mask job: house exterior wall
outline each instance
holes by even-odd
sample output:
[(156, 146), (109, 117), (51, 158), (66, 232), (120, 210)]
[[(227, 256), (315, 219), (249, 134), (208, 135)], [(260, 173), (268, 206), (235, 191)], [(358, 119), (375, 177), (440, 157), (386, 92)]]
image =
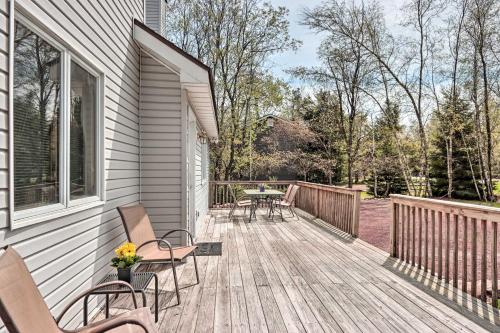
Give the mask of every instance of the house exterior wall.
[(166, 13), (166, 9), (167, 5), (165, 0), (144, 0), (145, 14), (145, 24), (163, 36), (165, 36), (166, 23), (165, 21)]
[[(95, 284), (110, 270), (109, 261), (113, 254), (113, 249), (122, 243), (126, 238), (116, 206), (137, 203), (139, 199), (139, 146), (139, 64), (140, 52), (132, 37), (132, 26), (133, 18), (143, 19), (143, 0), (130, 0), (117, 2), (81, 0), (16, 0), (17, 5), (35, 18), (47, 32), (78, 51), (82, 58), (104, 71), (105, 78), (104, 117), (104, 142), (99, 143), (105, 147), (105, 183), (106, 203), (101, 206), (15, 230), (10, 229), (8, 211), (8, 130), (8, 87), (8, 0), (0, 0), (0, 246), (11, 244), (21, 254), (53, 315), (57, 316), (70, 299)], [(75, 327), (82, 320), (80, 303), (68, 312), (63, 322)], [(97, 300), (93, 298), (89, 304), (92, 310), (97, 304)]]
[[(183, 192), (182, 172), (183, 168), (183, 150), (181, 140), (183, 135), (182, 106), (180, 77), (155, 59), (143, 52), (141, 58), (141, 106), (140, 111), (141, 133), (141, 201), (147, 209), (157, 236), (162, 236), (167, 230), (177, 228), (186, 228), (183, 222), (183, 206), (182, 202)], [(175, 233), (172, 238), (167, 239), (172, 243), (177, 245), (182, 242), (181, 235)]]

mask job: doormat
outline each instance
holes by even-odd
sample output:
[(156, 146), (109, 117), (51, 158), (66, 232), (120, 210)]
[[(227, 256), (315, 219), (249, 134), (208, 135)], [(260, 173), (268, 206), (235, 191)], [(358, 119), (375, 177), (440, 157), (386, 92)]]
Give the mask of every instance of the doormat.
[(198, 246), (196, 250), (196, 255), (199, 256), (221, 256), (222, 254), (222, 242), (200, 242), (195, 244)]

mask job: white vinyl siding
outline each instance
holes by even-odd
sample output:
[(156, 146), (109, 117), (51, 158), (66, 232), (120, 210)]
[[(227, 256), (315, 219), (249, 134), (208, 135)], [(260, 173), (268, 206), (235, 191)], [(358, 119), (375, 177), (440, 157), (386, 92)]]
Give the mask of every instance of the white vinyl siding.
[[(102, 69), (105, 75), (105, 115), (104, 130), (106, 203), (102, 206), (83, 211), (11, 232), (9, 226), (7, 194), (8, 183), (7, 152), (8, 123), (7, 116), (7, 101), (8, 11), (7, 0), (0, 0), (0, 245), (11, 244), (24, 258), (43, 296), (53, 315), (57, 316), (67, 302), (96, 283), (111, 270), (108, 264), (115, 248), (126, 239), (116, 206), (137, 203), (139, 199), (139, 64), (139, 50), (132, 38), (132, 18), (143, 18), (142, 0), (124, 1), (117, 2), (80, 0), (15, 0), (19, 7), (26, 10), (26, 14), (34, 16), (48, 32), (58, 37), (66, 44), (72, 46), (81, 57)], [(81, 302), (65, 315), (63, 322), (73, 327), (82, 321)], [(89, 305), (92, 310), (98, 303), (93, 299)]]
[(145, 23), (152, 29), (163, 36), (165, 36), (166, 22), (165, 23), (166, 15), (166, 0), (144, 0), (145, 12)]
[[(208, 213), (208, 176), (207, 179), (203, 180), (203, 168), (205, 168), (207, 175), (208, 175), (208, 143), (202, 143), (199, 137), (196, 141), (195, 160), (195, 208), (197, 216), (197, 223), (202, 218)], [(197, 127), (197, 132), (201, 133), (200, 127)], [(203, 150), (207, 150), (207, 154), (203, 154)]]
[[(182, 161), (181, 144), (182, 129), (181, 102), (181, 90), (180, 77), (144, 52), (141, 59), (141, 120), (141, 201), (146, 208), (153, 224), (154, 229), (157, 236), (163, 235), (167, 230), (175, 228), (186, 228), (186, 223), (181, 223), (183, 206), (181, 202), (182, 195), (181, 178)], [(181, 235), (175, 234), (169, 241), (175, 244), (182, 243)]]

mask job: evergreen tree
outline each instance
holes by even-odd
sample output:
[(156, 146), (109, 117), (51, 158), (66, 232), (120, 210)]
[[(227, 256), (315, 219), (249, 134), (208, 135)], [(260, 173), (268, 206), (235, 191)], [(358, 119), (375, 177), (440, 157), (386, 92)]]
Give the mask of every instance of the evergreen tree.
[(392, 194), (406, 193), (407, 189), (398, 160), (397, 143), (395, 134), (401, 132), (401, 127), (399, 124), (399, 109), (397, 105), (391, 104), (386, 107), (385, 112), (378, 118), (372, 128), (371, 138), (372, 148), (371, 164), (372, 171), (371, 176), (368, 181), (368, 192), (376, 196), (382, 196), (386, 197)]
[(474, 155), (473, 150), (469, 148), (473, 146), (473, 134), (474, 126), (473, 121), (474, 117), (469, 107), (468, 103), (457, 94), (454, 98), (450, 93), (445, 94), (442, 110), (436, 112), (432, 124), (432, 141), (434, 148), (431, 154), (431, 174), (433, 193), (435, 196), (465, 199), (479, 199), (479, 195), (476, 187), (477, 183), (475, 182), (477, 171), (474, 166), (471, 170), (471, 165), (477, 166), (477, 159)]

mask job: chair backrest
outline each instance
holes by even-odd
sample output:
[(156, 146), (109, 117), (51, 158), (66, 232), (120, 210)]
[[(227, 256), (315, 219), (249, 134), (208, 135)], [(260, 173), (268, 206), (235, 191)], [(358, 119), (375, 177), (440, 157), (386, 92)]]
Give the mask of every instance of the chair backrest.
[[(155, 233), (154, 233), (150, 219), (143, 205), (138, 203), (137, 205), (130, 206), (118, 207), (118, 210), (121, 216), (128, 240), (133, 243), (138, 247), (148, 241), (156, 239)], [(157, 243), (151, 243), (142, 247), (145, 249), (151, 247), (157, 247)]]
[(290, 204), (293, 204), (295, 200), (296, 195), (298, 191), (300, 188), (301, 187), (297, 185), (293, 185), (293, 187), (290, 192), (289, 196), (287, 200)]
[(288, 185), (287, 190), (283, 198), (284, 201), (287, 201), (289, 197), (290, 193), (293, 188), (294, 185), (293, 184), (289, 184), (289, 187)]
[(37, 332), (58, 333), (62, 332), (58, 327), (23, 260), (19, 255), (12, 247), (8, 246), (0, 257), (0, 316), (8, 331), (12, 333), (33, 332)]
[(230, 194), (232, 198), (234, 203), (238, 203), (236, 202), (238, 201), (234, 192), (230, 184), (226, 185), (228, 186), (228, 189)]

